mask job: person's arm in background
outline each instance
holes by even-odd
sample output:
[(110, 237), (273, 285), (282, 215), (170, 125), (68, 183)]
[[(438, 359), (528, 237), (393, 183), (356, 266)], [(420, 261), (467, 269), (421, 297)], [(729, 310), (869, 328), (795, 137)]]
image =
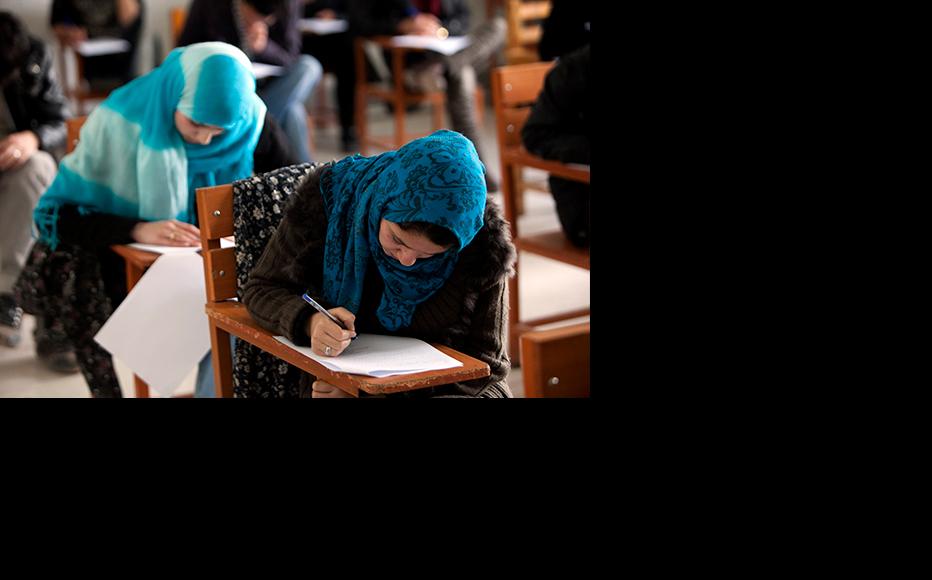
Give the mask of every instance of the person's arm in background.
[(120, 27), (127, 28), (139, 19), (141, 12), (141, 5), (139, 0), (117, 0), (116, 5), (117, 17)]
[(132, 235), (133, 230), (136, 225), (144, 222), (134, 218), (129, 218), (103, 213), (94, 213), (82, 214), (76, 205), (64, 205), (59, 209), (58, 218), (58, 234), (61, 241), (68, 244), (80, 246), (87, 249), (98, 250), (114, 244), (127, 244), (135, 241)]
[(298, 28), (298, 21), (302, 9), (301, 0), (287, 0), (282, 9), (276, 16), (275, 22), (268, 29), (268, 36), (264, 51), (254, 51), (253, 60), (274, 65), (287, 66), (293, 64), (300, 54), (301, 48), (301, 34)]
[(323, 269), (323, 255), (327, 227), (323, 200), (319, 190), (319, 168), (315, 168), (289, 199), (284, 210), (284, 215), (243, 288), (243, 302), (258, 324), (273, 333), (283, 335), (296, 344), (309, 346), (308, 323), (315, 310), (300, 297), (305, 291), (321, 302), (321, 288), (314, 288), (313, 280), (319, 280)]
[(135, 45), (138, 40), (142, 25), (143, 7), (140, 0), (116, 0), (116, 5), (117, 23), (120, 28), (120, 32), (119, 37), (129, 41)]
[(469, 34), (470, 18), (470, 8), (467, 0), (449, 0), (441, 3), (444, 8), (441, 18), (442, 24), (446, 28), (451, 36), (464, 36)]
[[(65, 119), (67, 115), (66, 100), (60, 87), (51, 74), (53, 64), (51, 54), (43, 43), (35, 39), (30, 39), (30, 48), (20, 68), (18, 81), (10, 89), (7, 103), (19, 130), (0, 139), (0, 172), (24, 165), (38, 150), (45, 150), (57, 158), (63, 153), (66, 137)], [(18, 156), (11, 155), (15, 151), (19, 151)]]
[(54, 33), (59, 43), (63, 45), (73, 47), (87, 39), (87, 31), (82, 20), (72, 4), (69, 0), (53, 0), (50, 19), (50, 23)]
[(31, 130), (37, 135), (40, 149), (55, 154), (64, 150), (67, 134), (65, 120), (68, 115), (67, 101), (59, 84), (52, 75), (53, 59), (51, 53), (45, 45), (41, 45), (40, 74), (38, 81), (38, 95), (31, 101), (34, 125)]
[(557, 160), (566, 163), (590, 163), (590, 146), (586, 114), (588, 93), (587, 88), (589, 64), (589, 45), (561, 58), (547, 76), (542, 90), (522, 130), (522, 141), (528, 151), (544, 158)]

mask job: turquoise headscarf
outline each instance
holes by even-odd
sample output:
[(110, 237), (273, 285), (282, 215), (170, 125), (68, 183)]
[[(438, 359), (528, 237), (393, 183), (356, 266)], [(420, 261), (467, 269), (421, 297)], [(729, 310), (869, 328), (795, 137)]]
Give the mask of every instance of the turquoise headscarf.
[[(116, 90), (93, 111), (82, 128), (78, 147), (62, 160), (57, 177), (40, 199), (34, 214), (40, 237), (54, 249), (58, 244), (57, 227), (58, 210), (63, 203), (77, 205), (82, 213), (107, 213), (149, 221), (175, 219), (190, 223), (195, 221), (194, 188), (227, 183), (250, 176), (253, 169), (253, 153), (263, 126), (266, 108), (255, 92), (255, 78), (248, 58), (237, 48), (224, 43), (210, 42), (174, 49), (160, 67)], [(221, 127), (225, 130), (206, 146), (186, 143), (175, 127), (174, 114), (176, 110), (199, 123)]]
[[(385, 282), (385, 289), (376, 315), (386, 329), (393, 331), (409, 326), (415, 307), (435, 293), (450, 276), (461, 250), (467, 246), (482, 226), (487, 194), (483, 166), (472, 143), (459, 133), (442, 130), (411, 142), (399, 149), (369, 158), (356, 155), (336, 163), (321, 188), (329, 220), (324, 255), (324, 298), (332, 304), (342, 306), (354, 313), (358, 311), (368, 261), (374, 260)], [(378, 237), (382, 218), (397, 223), (420, 221), (445, 227), (456, 236), (458, 244), (443, 253), (406, 267), (382, 251)]]

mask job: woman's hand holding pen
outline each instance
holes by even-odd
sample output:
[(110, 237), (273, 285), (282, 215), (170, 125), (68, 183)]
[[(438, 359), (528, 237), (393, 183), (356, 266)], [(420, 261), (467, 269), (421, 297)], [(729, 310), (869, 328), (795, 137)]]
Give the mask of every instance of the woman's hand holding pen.
[(345, 325), (346, 331), (320, 313), (315, 313), (310, 317), (308, 334), (310, 338), (312, 351), (322, 356), (337, 356), (343, 352), (356, 334), (354, 325), (355, 315), (344, 307), (337, 307), (328, 311)]
[(200, 235), (199, 230), (196, 226), (176, 220), (164, 220), (152, 222), (141, 222), (136, 225), (131, 232), (131, 236), (136, 242), (148, 244), (172, 246), (195, 246), (200, 245)]

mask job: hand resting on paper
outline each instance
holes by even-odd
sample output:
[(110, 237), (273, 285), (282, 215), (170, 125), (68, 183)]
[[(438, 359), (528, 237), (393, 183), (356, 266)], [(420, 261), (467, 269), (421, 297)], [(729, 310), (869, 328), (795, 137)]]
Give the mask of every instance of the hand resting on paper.
[(335, 386), (322, 380), (319, 380), (312, 383), (312, 398), (352, 398), (352, 396)]
[(134, 241), (141, 243), (168, 246), (195, 246), (200, 244), (200, 235), (199, 230), (196, 226), (176, 220), (163, 220), (152, 222), (140, 222), (133, 228), (131, 235)]
[(308, 335), (310, 338), (312, 351), (322, 356), (337, 356), (343, 352), (356, 334), (354, 326), (355, 314), (342, 307), (337, 307), (328, 311), (343, 323), (347, 330), (341, 328), (321, 313), (316, 313), (310, 318)]

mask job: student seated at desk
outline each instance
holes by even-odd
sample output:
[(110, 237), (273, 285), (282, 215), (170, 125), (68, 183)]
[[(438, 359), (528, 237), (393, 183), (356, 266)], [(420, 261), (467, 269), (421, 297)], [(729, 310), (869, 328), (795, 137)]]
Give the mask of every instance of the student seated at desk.
[[(108, 248), (112, 244), (138, 242), (161, 245), (194, 246), (200, 243), (194, 204), (195, 188), (231, 182), (252, 175), (260, 135), (270, 140), (274, 128), (266, 124), (266, 108), (255, 92), (255, 79), (248, 59), (239, 49), (223, 43), (203, 43), (173, 50), (160, 67), (111, 94), (85, 121), (77, 148), (63, 159), (58, 175), (40, 199), (34, 214), (40, 235), (17, 285), (25, 311), (60, 319), (74, 347), (83, 374), (94, 397), (120, 397), (121, 393), (110, 355), (94, 342), (94, 335), (126, 295), (123, 262)], [(276, 147), (265, 145), (266, 155), (286, 164), (294, 160)]]
[[(314, 168), (289, 199), (280, 223), (243, 289), (243, 301), (258, 324), (324, 356), (340, 356), (356, 332), (403, 335), (446, 345), (489, 364), (491, 374), (487, 378), (390, 395), (401, 397), (457, 396), (466, 397), (512, 397), (505, 379), (511, 366), (505, 346), (506, 311), (504, 302), (506, 279), (513, 270), (515, 251), (499, 207), (487, 197), (483, 166), (472, 143), (459, 133), (442, 130), (392, 151), (373, 157), (354, 156)], [(301, 388), (315, 397), (339, 397), (344, 392), (320, 380)], [(346, 331), (307, 304), (301, 297), (305, 291), (345, 324)], [(258, 385), (237, 385), (237, 396), (267, 396)]]
[(59, 43), (75, 48), (84, 40), (106, 37), (126, 40), (131, 48), (126, 52), (84, 58), (84, 76), (93, 88), (109, 90), (131, 80), (134, 75), (134, 61), (143, 24), (144, 6), (140, 0), (53, 0), (50, 19), (53, 31)]
[[(589, 88), (590, 44), (562, 57), (548, 74), (544, 86), (522, 130), (522, 141), (528, 151), (541, 157), (566, 163), (591, 164), (592, 104)], [(591, 192), (589, 184), (550, 176), (549, 184), (563, 232), (571, 243), (578, 247), (590, 247), (590, 208)]]

